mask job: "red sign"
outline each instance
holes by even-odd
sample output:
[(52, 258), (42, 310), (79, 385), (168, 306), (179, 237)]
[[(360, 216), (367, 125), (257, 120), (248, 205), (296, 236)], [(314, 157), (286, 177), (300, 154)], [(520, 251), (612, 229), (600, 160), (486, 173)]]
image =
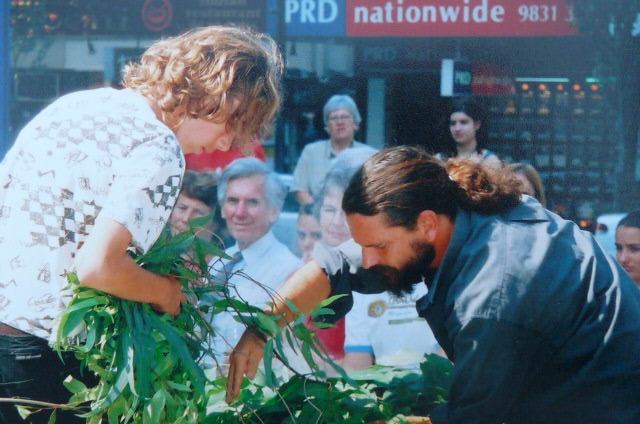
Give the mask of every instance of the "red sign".
[(488, 64), (474, 64), (472, 70), (472, 77), (471, 90), (474, 95), (490, 96), (491, 95), (510, 95), (515, 93), (515, 78), (512, 72), (498, 65)]
[(357, 37), (400, 36), (417, 37), (445, 37), (540, 36), (565, 36), (576, 35), (577, 31), (573, 24), (572, 13), (565, 0), (381, 0), (347, 0), (347, 35)]
[(149, 31), (158, 32), (165, 30), (171, 25), (173, 16), (173, 8), (171, 2), (168, 0), (145, 0), (142, 10), (142, 19), (145, 26)]

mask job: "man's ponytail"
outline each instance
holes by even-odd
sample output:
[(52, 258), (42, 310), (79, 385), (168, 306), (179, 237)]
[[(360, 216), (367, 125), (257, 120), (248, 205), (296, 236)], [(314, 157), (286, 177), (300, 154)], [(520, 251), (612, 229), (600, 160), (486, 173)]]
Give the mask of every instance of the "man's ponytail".
[(481, 161), (454, 158), (447, 161), (445, 167), (450, 178), (460, 187), (462, 192), (458, 199), (459, 206), (463, 209), (485, 214), (496, 214), (513, 207), (520, 201), (521, 189), (518, 181), (513, 173), (508, 168), (483, 165)]
[(493, 168), (468, 160), (452, 159), (445, 163), (420, 148), (408, 146), (400, 146), (383, 150), (372, 156), (352, 178), (344, 194), (342, 206), (346, 214), (357, 214), (371, 216), (383, 213), (388, 224), (411, 228), (415, 226), (418, 215), (425, 210), (431, 210), (454, 219), (459, 209), (469, 210), (485, 214), (497, 214), (518, 204), (521, 194), (517, 180), (511, 171), (505, 168)]

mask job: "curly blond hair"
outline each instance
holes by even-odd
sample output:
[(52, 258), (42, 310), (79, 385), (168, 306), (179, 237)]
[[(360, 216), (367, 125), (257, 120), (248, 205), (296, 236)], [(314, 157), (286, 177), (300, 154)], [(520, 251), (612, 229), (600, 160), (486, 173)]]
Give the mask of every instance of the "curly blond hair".
[(175, 131), (186, 118), (202, 119), (217, 123), (226, 122), (227, 131), (235, 134), (234, 146), (247, 150), (255, 141), (268, 135), (281, 103), (280, 85), (283, 69), (282, 56), (274, 41), (267, 35), (258, 33), (248, 29), (225, 26), (210, 26), (191, 30), (179, 36), (158, 41), (149, 47), (142, 56), (140, 62), (127, 65), (124, 70), (123, 85), (155, 101), (160, 110), (162, 120)]

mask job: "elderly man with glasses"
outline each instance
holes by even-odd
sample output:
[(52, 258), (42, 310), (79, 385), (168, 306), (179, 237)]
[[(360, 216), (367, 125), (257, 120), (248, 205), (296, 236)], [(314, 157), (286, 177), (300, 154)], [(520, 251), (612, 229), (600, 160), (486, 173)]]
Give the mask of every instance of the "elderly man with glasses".
[(294, 179), (291, 190), (295, 192), (296, 198), (301, 205), (313, 203), (315, 198), (320, 192), (324, 179), (331, 164), (332, 159), (348, 148), (365, 146), (364, 144), (354, 140), (355, 133), (358, 129), (361, 121), (361, 116), (353, 99), (347, 95), (334, 95), (326, 103), (323, 109), (323, 114), (325, 129), (329, 135), (329, 139), (316, 141), (305, 146), (294, 171)]

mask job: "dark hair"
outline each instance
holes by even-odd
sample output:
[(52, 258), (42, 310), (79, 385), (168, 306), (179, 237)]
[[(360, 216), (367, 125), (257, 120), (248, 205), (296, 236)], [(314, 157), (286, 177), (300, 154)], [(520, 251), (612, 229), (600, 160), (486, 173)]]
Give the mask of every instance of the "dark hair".
[(215, 173), (211, 172), (203, 172), (189, 171), (189, 170), (185, 172), (182, 185), (181, 193), (200, 201), (215, 210), (217, 205), (217, 192), (216, 188), (218, 179)]
[(452, 139), (449, 128), (450, 122), (450, 118), (453, 113), (461, 112), (469, 116), (475, 122), (481, 122), (480, 128), (476, 131), (476, 139), (477, 143), (476, 150), (479, 154), (485, 146), (485, 142), (487, 137), (486, 122), (486, 115), (483, 107), (472, 97), (462, 97), (458, 98), (454, 98), (450, 107), (444, 119), (444, 128), (442, 128), (444, 137), (443, 141), (444, 145), (442, 147), (448, 157), (455, 157), (457, 153), (456, 146)]
[(636, 210), (629, 213), (623, 218), (619, 222), (616, 229), (622, 227), (627, 227), (640, 228), (640, 210)]
[(371, 157), (353, 177), (344, 195), (342, 206), (346, 214), (356, 213), (368, 216), (373, 216), (383, 212), (388, 225), (414, 228), (419, 214), (425, 210), (431, 210), (439, 214), (444, 214), (453, 220), (459, 208), (486, 214), (497, 214), (518, 204), (520, 200), (520, 185), (512, 172), (505, 168), (487, 167), (478, 162), (464, 159), (450, 159), (446, 163), (429, 154), (420, 147), (400, 146), (383, 150)]
[(480, 106), (478, 102), (472, 97), (464, 97), (460, 98), (456, 98), (452, 101), (452, 105), (448, 116), (454, 113), (459, 112), (464, 113), (473, 119), (473, 121), (484, 121), (485, 117), (484, 109)]

